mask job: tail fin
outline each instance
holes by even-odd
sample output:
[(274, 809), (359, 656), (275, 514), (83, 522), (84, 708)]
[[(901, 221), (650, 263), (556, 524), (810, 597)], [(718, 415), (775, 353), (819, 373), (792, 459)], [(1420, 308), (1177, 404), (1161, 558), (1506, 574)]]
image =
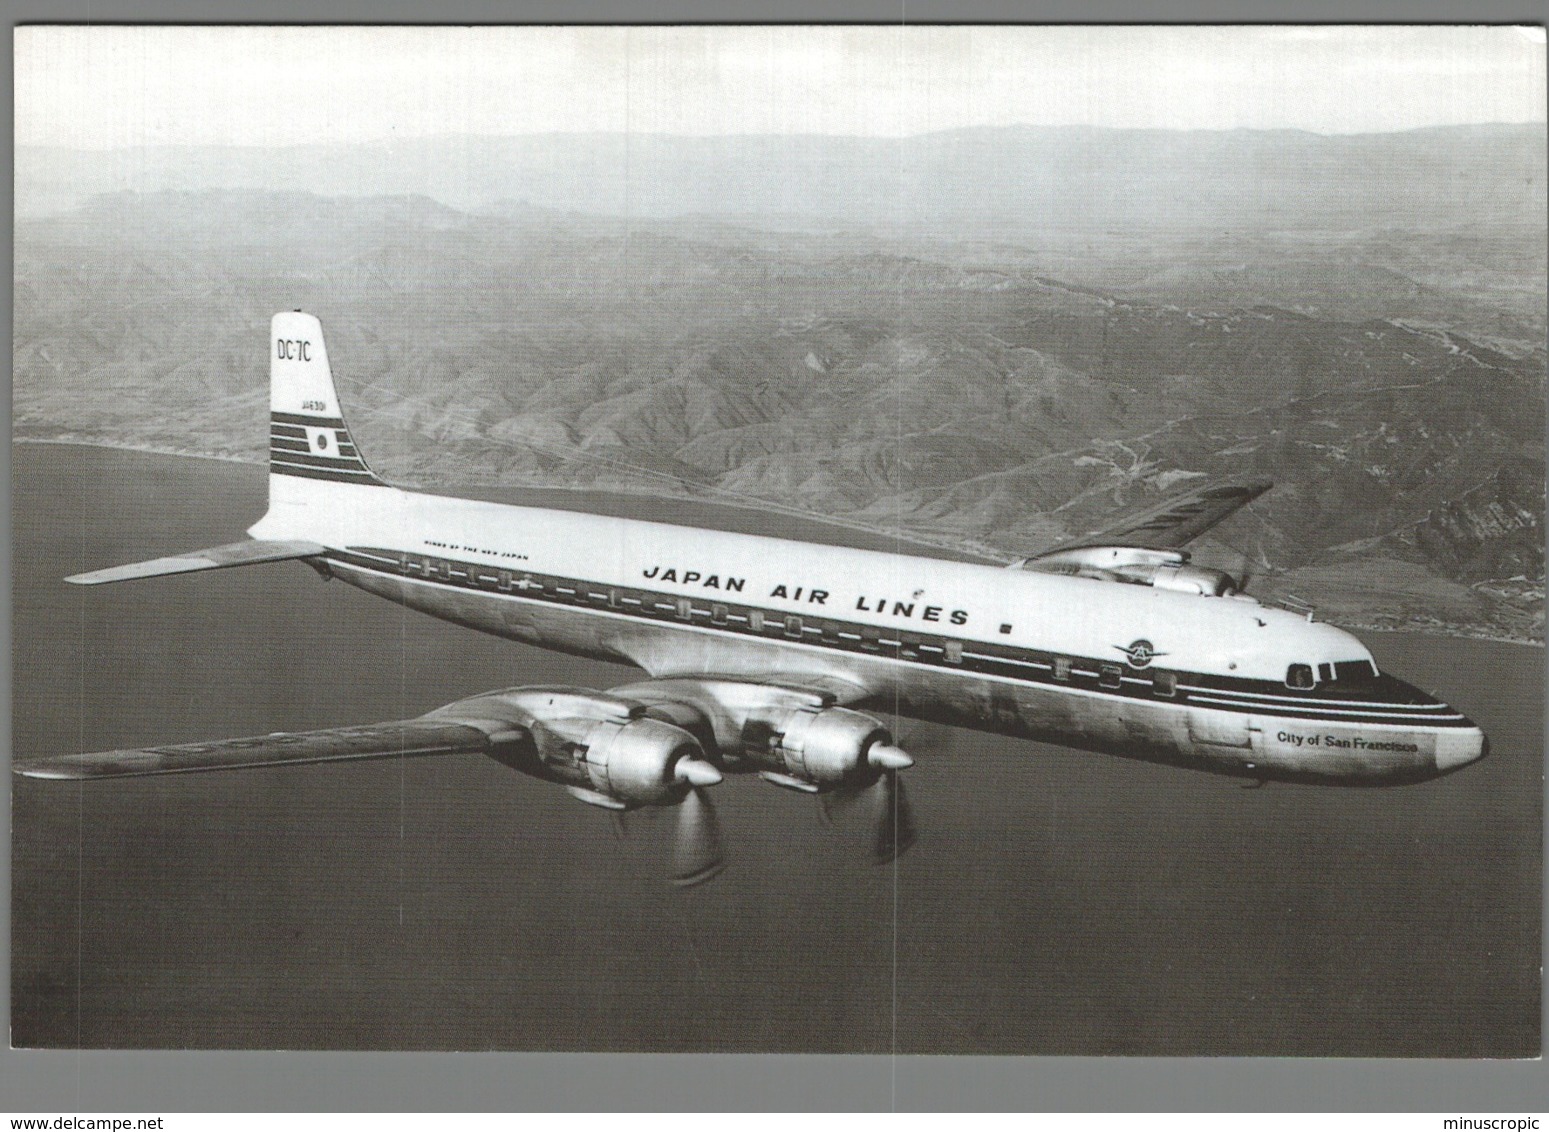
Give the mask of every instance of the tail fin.
[(311, 315), (297, 311), (275, 314), (271, 324), (271, 443), (270, 456), (271, 494), (278, 476), (357, 485), (389, 486), (364, 462), (346, 425), (334, 385), (319, 320)]

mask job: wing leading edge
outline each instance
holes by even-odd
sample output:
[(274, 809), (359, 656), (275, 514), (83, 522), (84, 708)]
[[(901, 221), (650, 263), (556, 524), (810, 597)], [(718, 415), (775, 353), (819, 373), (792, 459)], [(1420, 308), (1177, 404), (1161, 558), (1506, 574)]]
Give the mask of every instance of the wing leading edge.
[(320, 544), (299, 540), (287, 541), (248, 540), (241, 542), (77, 574), (63, 579), (70, 584), (93, 585), (151, 577), (312, 557), (324, 553), (327, 549)]
[(178, 745), (57, 756), (25, 762), (13, 767), (16, 773), (29, 778), (77, 780), (184, 773), (283, 765), (491, 752), (497, 738), (476, 726), (437, 719), (414, 719), (405, 721), (342, 727), (302, 733), (283, 733)]

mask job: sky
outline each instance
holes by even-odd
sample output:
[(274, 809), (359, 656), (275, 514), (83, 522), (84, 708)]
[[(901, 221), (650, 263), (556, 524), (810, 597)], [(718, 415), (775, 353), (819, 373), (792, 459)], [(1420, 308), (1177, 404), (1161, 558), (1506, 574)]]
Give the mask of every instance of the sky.
[(1390, 131), (1445, 124), (1545, 121), (1545, 49), (1542, 29), (1462, 26), (1279, 27), (742, 26), (738, 27), (426, 28), (28, 26), (15, 29), (16, 143), (98, 149), (153, 144), (276, 145), (361, 142), (455, 133), (495, 135), (626, 130), (691, 135), (789, 133), (898, 136), (979, 125), (1085, 125), (1184, 129), (1293, 128), (1331, 134)]

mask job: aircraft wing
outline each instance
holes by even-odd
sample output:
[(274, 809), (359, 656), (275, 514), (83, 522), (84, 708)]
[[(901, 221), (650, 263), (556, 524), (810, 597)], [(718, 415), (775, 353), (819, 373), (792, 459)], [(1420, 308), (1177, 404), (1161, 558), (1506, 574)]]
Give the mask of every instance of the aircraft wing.
[(416, 719), (405, 721), (342, 727), (303, 733), (283, 733), (189, 744), (57, 756), (17, 763), (15, 773), (38, 779), (87, 779), (184, 773), (283, 765), (490, 752), (494, 743), (508, 736), (492, 736), (478, 727), (444, 720)]
[(188, 552), (184, 554), (102, 569), (66, 577), (65, 582), (80, 585), (92, 585), (166, 575), (310, 557), (324, 553), (326, 548), (319, 544), (300, 540), (288, 541), (247, 540), (242, 542)]
[(1269, 480), (1207, 484), (1130, 513), (1107, 527), (1045, 551), (1028, 561), (1034, 562), (1051, 555), (1084, 548), (1117, 546), (1162, 550), (1174, 550), (1182, 547), (1273, 487)]

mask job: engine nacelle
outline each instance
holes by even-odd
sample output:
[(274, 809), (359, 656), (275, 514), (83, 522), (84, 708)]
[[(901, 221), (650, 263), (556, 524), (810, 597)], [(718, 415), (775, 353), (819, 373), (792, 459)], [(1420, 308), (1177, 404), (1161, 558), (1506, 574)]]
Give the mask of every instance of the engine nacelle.
[(584, 730), (584, 751), (579, 743), (572, 747), (574, 764), (584, 771), (589, 788), (632, 806), (672, 804), (683, 799), (690, 785), (678, 779), (677, 768), (682, 759), (703, 760), (703, 748), (691, 734), (674, 725), (643, 717), (621, 723), (612, 720), (588, 721)]
[(888, 730), (869, 716), (844, 708), (828, 708), (816, 711), (801, 709), (790, 712), (772, 726), (763, 750), (750, 743), (744, 748), (753, 759), (795, 779), (825, 789), (873, 773), (866, 757), (874, 745), (893, 743)]
[(1092, 546), (1056, 552), (1023, 563), (1022, 568), (1032, 571), (1150, 586), (1158, 589), (1212, 596), (1231, 596), (1239, 590), (1236, 580), (1223, 571), (1189, 564), (1187, 552), (1122, 546)]
[(1235, 579), (1225, 572), (1211, 568), (1187, 565), (1157, 567), (1151, 582), (1154, 588), (1212, 596), (1230, 596), (1236, 592), (1238, 587)]
[(646, 716), (648, 704), (588, 689), (559, 686), (534, 686), (488, 693), (441, 708), (431, 715), (476, 726), (492, 737), (491, 757), (525, 774), (567, 786), (579, 798), (592, 804), (618, 809), (652, 805), (670, 805), (682, 800), (692, 788), (720, 782), (720, 774), (704, 755), (704, 746), (696, 736), (675, 723)]

